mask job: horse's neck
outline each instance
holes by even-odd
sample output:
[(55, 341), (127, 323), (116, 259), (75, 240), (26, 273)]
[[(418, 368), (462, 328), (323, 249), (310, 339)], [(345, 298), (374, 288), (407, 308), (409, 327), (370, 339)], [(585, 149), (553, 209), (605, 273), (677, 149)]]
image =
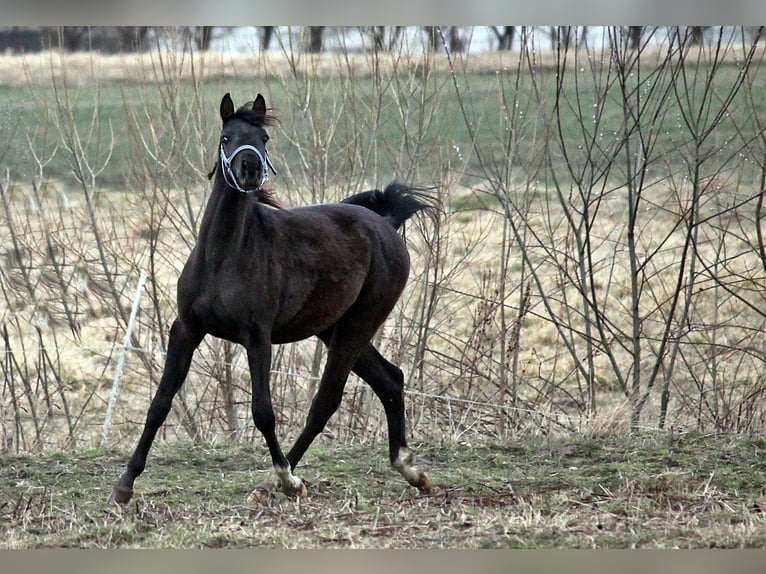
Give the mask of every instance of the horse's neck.
[(248, 215), (249, 195), (231, 189), (226, 183), (221, 175), (217, 174), (213, 187), (200, 227), (198, 238), (198, 243), (204, 243), (208, 247), (220, 246), (223, 255), (232, 244), (238, 241), (238, 237), (243, 228), (242, 219)]

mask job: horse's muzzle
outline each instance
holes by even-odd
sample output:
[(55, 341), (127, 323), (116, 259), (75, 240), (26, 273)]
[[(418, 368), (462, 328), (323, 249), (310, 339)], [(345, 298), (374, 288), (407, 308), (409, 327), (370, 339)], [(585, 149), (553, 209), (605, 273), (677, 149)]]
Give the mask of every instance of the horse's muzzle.
[(258, 155), (247, 150), (239, 154), (239, 157), (235, 159), (232, 166), (232, 170), (235, 174), (241, 186), (246, 189), (257, 189), (262, 186), (264, 180), (265, 166)]
[(240, 146), (227, 156), (222, 143), (220, 150), (220, 158), (222, 170), (227, 183), (239, 191), (247, 193), (259, 191), (268, 179), (268, 167), (277, 174), (265, 150), (262, 152), (252, 145), (244, 145)]

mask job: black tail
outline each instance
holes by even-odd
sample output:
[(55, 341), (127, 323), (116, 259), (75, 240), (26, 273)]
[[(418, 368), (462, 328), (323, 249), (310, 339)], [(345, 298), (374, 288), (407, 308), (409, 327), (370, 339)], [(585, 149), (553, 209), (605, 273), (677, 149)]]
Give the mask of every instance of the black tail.
[(384, 191), (374, 190), (361, 192), (346, 198), (341, 202), (362, 206), (371, 210), (388, 220), (395, 229), (399, 229), (402, 224), (413, 215), (420, 211), (428, 211), (435, 215), (438, 208), (438, 200), (424, 192), (423, 188), (416, 188), (394, 181), (385, 187)]

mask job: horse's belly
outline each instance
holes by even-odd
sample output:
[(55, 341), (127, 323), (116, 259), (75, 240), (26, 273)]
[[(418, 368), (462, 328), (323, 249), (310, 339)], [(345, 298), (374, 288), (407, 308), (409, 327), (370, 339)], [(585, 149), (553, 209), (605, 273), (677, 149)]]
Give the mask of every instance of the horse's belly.
[(312, 292), (297, 309), (286, 309), (276, 317), (272, 330), (272, 342), (278, 344), (302, 340), (325, 331), (339, 321), (354, 303), (358, 297), (361, 287), (361, 281), (328, 281), (317, 284)]

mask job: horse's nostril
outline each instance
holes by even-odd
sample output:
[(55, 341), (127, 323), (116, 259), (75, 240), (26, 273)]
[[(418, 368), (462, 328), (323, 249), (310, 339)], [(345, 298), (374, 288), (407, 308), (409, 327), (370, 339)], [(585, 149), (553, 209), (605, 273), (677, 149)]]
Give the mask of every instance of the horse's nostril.
[(261, 166), (260, 165), (260, 161), (254, 158), (247, 158), (242, 160), (243, 169), (247, 171), (251, 171), (255, 172), (259, 170)]
[(251, 160), (243, 160), (242, 165), (242, 170), (243, 174), (249, 176), (253, 176), (257, 175), (260, 171), (260, 167), (259, 162)]

